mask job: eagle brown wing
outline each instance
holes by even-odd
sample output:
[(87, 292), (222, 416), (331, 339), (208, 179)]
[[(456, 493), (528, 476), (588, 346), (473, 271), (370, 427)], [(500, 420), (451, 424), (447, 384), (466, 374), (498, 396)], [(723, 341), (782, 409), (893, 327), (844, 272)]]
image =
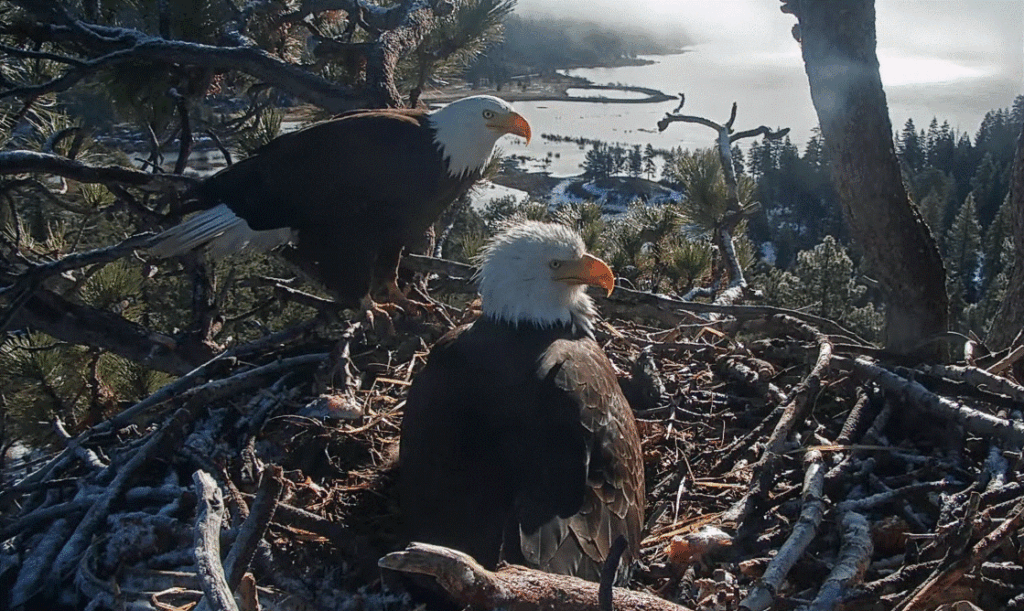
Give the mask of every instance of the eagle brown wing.
[(629, 543), (625, 565), (637, 555), (644, 510), (644, 479), (635, 419), (617, 384), (615, 373), (603, 350), (591, 339), (557, 339), (557, 331), (531, 331), (481, 319), (444, 337), (433, 348), (425, 368), (418, 374), (406, 400), (400, 451), (402, 511), (410, 539), (448, 546), (471, 554), (479, 562), (492, 570), (499, 560), (535, 566), (545, 570), (596, 580), (613, 541), (621, 532)]
[(532, 533), (521, 531), (520, 538), (523, 554), (527, 562), (542, 569), (595, 581), (599, 580), (601, 569), (617, 536), (623, 533), (628, 543), (622, 567), (638, 556), (645, 505), (644, 473), (639, 438), (633, 414), (619, 387), (614, 370), (603, 350), (591, 339), (556, 340), (546, 352), (540, 364), (540, 372), (550, 386), (547, 391), (575, 405), (582, 425), (586, 452), (586, 484), (579, 512), (567, 517), (555, 517)]
[(219, 172), (202, 183), (196, 190), (199, 209), (225, 203), (255, 231), (289, 226), (297, 229), (338, 228), (340, 223), (364, 225), (377, 218), (383, 223), (404, 219), (414, 214), (438, 188), (445, 175), (442, 160), (433, 139), (433, 131), (423, 125), (425, 118), (423, 112), (390, 110), (354, 113), (281, 135), (259, 149), (251, 156)]

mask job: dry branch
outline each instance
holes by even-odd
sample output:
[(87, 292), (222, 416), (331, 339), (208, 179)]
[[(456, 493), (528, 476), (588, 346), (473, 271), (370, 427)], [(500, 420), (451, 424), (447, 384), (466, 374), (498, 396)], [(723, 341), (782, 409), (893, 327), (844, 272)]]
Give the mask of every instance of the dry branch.
[(866, 378), (876, 382), (886, 390), (919, 407), (934, 415), (957, 423), (974, 433), (993, 437), (1019, 450), (1024, 446), (1024, 423), (1014, 422), (973, 409), (954, 401), (932, 393), (919, 383), (898, 376), (864, 358), (837, 360), (837, 364), (841, 362), (844, 367), (855, 371)]
[(717, 150), (727, 190), (726, 210), (721, 218), (717, 219), (713, 234), (714, 242), (728, 268), (730, 281), (727, 290), (723, 291), (715, 300), (715, 304), (731, 305), (740, 299), (748, 287), (733, 244), (733, 232), (750, 211), (743, 209), (739, 200), (738, 184), (732, 157), (731, 147), (733, 142), (741, 138), (763, 135), (769, 139), (777, 139), (788, 133), (789, 129), (773, 132), (764, 127), (735, 134), (732, 129), (737, 113), (737, 104), (733, 103), (729, 120), (723, 125), (702, 117), (678, 114), (685, 103), (685, 95), (680, 94), (680, 103), (673, 113), (667, 113), (657, 124), (659, 131), (664, 131), (673, 122), (684, 122), (703, 125), (716, 131)]
[(1024, 501), (1020, 501), (1010, 517), (976, 544), (969, 555), (958, 558), (949, 558), (948, 566), (941, 568), (936, 575), (921, 585), (907, 601), (899, 607), (897, 611), (913, 611), (926, 608), (928, 604), (935, 596), (949, 588), (969, 571), (978, 566), (1006, 540), (1016, 532), (1024, 522)]
[(196, 471), (193, 476), (199, 500), (199, 510), (196, 517), (194, 553), (196, 568), (204, 594), (204, 602), (215, 611), (237, 611), (238, 609), (226, 580), (220, 558), (220, 534), (224, 508), (222, 493), (213, 478), (203, 471)]
[(825, 510), (823, 491), (825, 470), (820, 451), (809, 451), (805, 457), (806, 470), (801, 498), (803, 505), (799, 518), (786, 542), (769, 564), (759, 582), (740, 604), (740, 608), (750, 611), (762, 611), (770, 607), (784, 580), (816, 535)]
[(55, 587), (80, 561), (89, 543), (104, 523), (113, 505), (121, 498), (130, 482), (149, 461), (159, 454), (168, 450), (180, 437), (192, 419), (192, 415), (186, 410), (179, 410), (164, 427), (152, 434), (150, 438), (127, 463), (117, 470), (117, 474), (104, 493), (90, 508), (80, 522), (72, 535), (63, 546), (53, 565), (52, 573), (47, 581)]
[[(183, 191), (197, 184), (197, 179), (174, 174), (150, 173), (120, 166), (94, 166), (58, 155), (24, 150), (0, 151), (0, 175), (35, 173), (42, 173), (59, 176), (83, 183), (94, 183), (130, 186), (160, 193), (170, 190)], [(5, 95), (0, 91), (0, 99)]]
[[(379, 563), (381, 567), (401, 572), (431, 576), (459, 605), (486, 608), (508, 607), (521, 611), (556, 609), (563, 611), (598, 611), (598, 584), (571, 577), (547, 573), (515, 565), (507, 565), (494, 572), (486, 570), (466, 554), (447, 548), (419, 543), (413, 543), (403, 551), (394, 552), (383, 557)], [(685, 608), (645, 593), (613, 588), (613, 608), (619, 611), (686, 611)]]
[(968, 383), (975, 387), (986, 391), (1005, 395), (1020, 403), (1024, 408), (1024, 387), (1003, 376), (996, 375), (989, 371), (975, 367), (950, 365), (935, 365), (922, 365), (921, 370), (928, 374)]
[(809, 611), (830, 611), (838, 606), (843, 596), (862, 576), (870, 561), (873, 549), (868, 521), (862, 514), (853, 511), (841, 512), (841, 528), (842, 544), (837, 562), (809, 608)]

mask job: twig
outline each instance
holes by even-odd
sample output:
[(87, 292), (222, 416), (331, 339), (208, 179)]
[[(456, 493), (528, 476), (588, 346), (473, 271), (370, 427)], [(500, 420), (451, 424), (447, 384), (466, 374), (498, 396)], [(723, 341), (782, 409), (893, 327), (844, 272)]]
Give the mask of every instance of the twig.
[(934, 597), (953, 585), (969, 571), (978, 566), (1008, 538), (1019, 529), (1024, 520), (1024, 501), (1020, 501), (1014, 511), (1013, 515), (1007, 519), (999, 526), (979, 541), (973, 548), (968, 556), (955, 559), (950, 565), (940, 570), (930, 579), (923, 584), (902, 604), (898, 607), (898, 611), (911, 611), (925, 608)]
[(959, 423), (975, 434), (992, 436), (1018, 449), (1024, 446), (1024, 423), (1010, 421), (965, 406), (955, 401), (932, 393), (919, 383), (898, 376), (864, 358), (848, 359), (836, 357), (836, 363), (853, 370), (883, 387), (887, 391), (895, 394), (911, 404), (921, 407), (931, 414)]
[(789, 572), (814, 538), (824, 513), (824, 504), (823, 489), (825, 472), (821, 453), (817, 451), (809, 451), (805, 457), (806, 469), (802, 493), (803, 507), (798, 520), (786, 542), (772, 560), (758, 583), (741, 603), (739, 608), (751, 611), (761, 611), (770, 607), (776, 595)]
[(831, 611), (840, 603), (844, 594), (850, 587), (860, 580), (870, 562), (873, 549), (869, 524), (866, 518), (860, 513), (850, 511), (841, 513), (841, 529), (842, 545), (840, 549), (838, 560), (807, 611)]
[(837, 506), (838, 511), (854, 512), (870, 510), (882, 505), (896, 501), (915, 494), (945, 490), (952, 486), (951, 482), (943, 481), (923, 482), (906, 486), (858, 499), (841, 501)]
[(237, 611), (237, 607), (225, 577), (223, 567), (220, 560), (220, 534), (224, 508), (222, 493), (213, 478), (202, 470), (193, 473), (199, 501), (199, 509), (197, 513), (193, 548), (196, 568), (204, 594), (203, 601), (215, 611)]

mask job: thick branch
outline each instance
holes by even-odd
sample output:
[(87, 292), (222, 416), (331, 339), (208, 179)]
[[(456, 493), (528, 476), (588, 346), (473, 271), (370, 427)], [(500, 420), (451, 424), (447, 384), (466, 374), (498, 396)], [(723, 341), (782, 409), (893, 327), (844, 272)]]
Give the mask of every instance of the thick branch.
[(199, 501), (199, 511), (196, 518), (194, 546), (196, 569), (205, 596), (203, 600), (209, 607), (217, 611), (237, 611), (237, 607), (226, 580), (220, 558), (220, 533), (224, 510), (224, 506), (222, 494), (214, 479), (203, 471), (196, 471), (193, 475)]
[[(553, 574), (510, 564), (494, 572), (486, 570), (466, 554), (439, 546), (413, 543), (403, 551), (391, 553), (380, 559), (379, 566), (397, 571), (432, 576), (459, 605), (486, 608), (508, 607), (521, 611), (556, 609), (563, 611), (598, 611), (598, 584), (573, 577)], [(645, 593), (613, 588), (613, 606), (616, 611), (687, 611), (683, 607)]]
[(862, 376), (877, 383), (888, 392), (893, 393), (910, 403), (923, 409), (933, 415), (959, 423), (974, 433), (994, 437), (1018, 449), (1024, 446), (1024, 424), (1014, 422), (973, 409), (945, 397), (932, 393), (918, 382), (905, 379), (863, 358), (849, 360), (836, 358), (836, 362), (852, 369)]
[(813, 540), (823, 517), (825, 507), (823, 491), (825, 470), (820, 452), (811, 450), (805, 457), (806, 469), (802, 493), (803, 505), (799, 518), (786, 542), (769, 564), (758, 584), (740, 604), (740, 609), (751, 611), (762, 611), (770, 607), (776, 595), (790, 571)]
[[(94, 183), (126, 185), (156, 192), (162, 192), (170, 188), (181, 192), (198, 183), (196, 178), (167, 174), (154, 174), (120, 166), (94, 166), (56, 155), (22, 150), (0, 152), (0, 175), (31, 173), (48, 173), (84, 183)], [(5, 94), (0, 93), (0, 99)]]
[(841, 527), (842, 544), (837, 562), (809, 608), (809, 611), (831, 611), (837, 607), (843, 595), (849, 588), (860, 580), (870, 562), (873, 548), (868, 520), (861, 514), (854, 512), (842, 512)]
[(191, 356), (176, 350), (176, 342), (168, 336), (155, 332), (111, 312), (75, 303), (47, 290), (37, 290), (25, 300), (24, 304), (11, 318), (10, 328), (29, 328), (40, 331), (56, 339), (78, 345), (84, 345), (106, 350), (130, 360), (167, 373), (181, 375), (193, 369), (198, 363), (193, 361)]
[(135, 479), (141, 469), (154, 457), (168, 451), (175, 443), (181, 439), (185, 428), (192, 421), (192, 416), (185, 410), (178, 410), (168, 424), (152, 433), (150, 439), (121, 467), (103, 495), (88, 511), (61, 550), (55, 561), (49, 581), (55, 586), (76, 567), (90, 542), (105, 522), (111, 510), (127, 489), (129, 483)]

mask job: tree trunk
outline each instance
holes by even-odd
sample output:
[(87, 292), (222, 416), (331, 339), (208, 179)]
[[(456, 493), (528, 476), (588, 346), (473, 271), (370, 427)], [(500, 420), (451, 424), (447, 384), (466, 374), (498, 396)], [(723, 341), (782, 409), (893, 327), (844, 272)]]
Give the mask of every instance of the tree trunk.
[(1006, 294), (994, 318), (986, 339), (988, 347), (996, 350), (1006, 348), (1024, 328), (1024, 126), (1018, 138), (1015, 158), (1012, 170), (1010, 192), (1010, 212), (1012, 239), (1015, 255)]
[(851, 234), (881, 286), (886, 300), (885, 347), (902, 355), (922, 348), (934, 354), (939, 346), (935, 343), (922, 346), (924, 340), (947, 331), (948, 307), (943, 266), (936, 243), (906, 193), (893, 143), (892, 128), (880, 77), (875, 38), (875, 13), (873, 0), (816, 0), (787, 4), (782, 10), (795, 13), (799, 20), (799, 35), (812, 98), (831, 165), (832, 174)]

